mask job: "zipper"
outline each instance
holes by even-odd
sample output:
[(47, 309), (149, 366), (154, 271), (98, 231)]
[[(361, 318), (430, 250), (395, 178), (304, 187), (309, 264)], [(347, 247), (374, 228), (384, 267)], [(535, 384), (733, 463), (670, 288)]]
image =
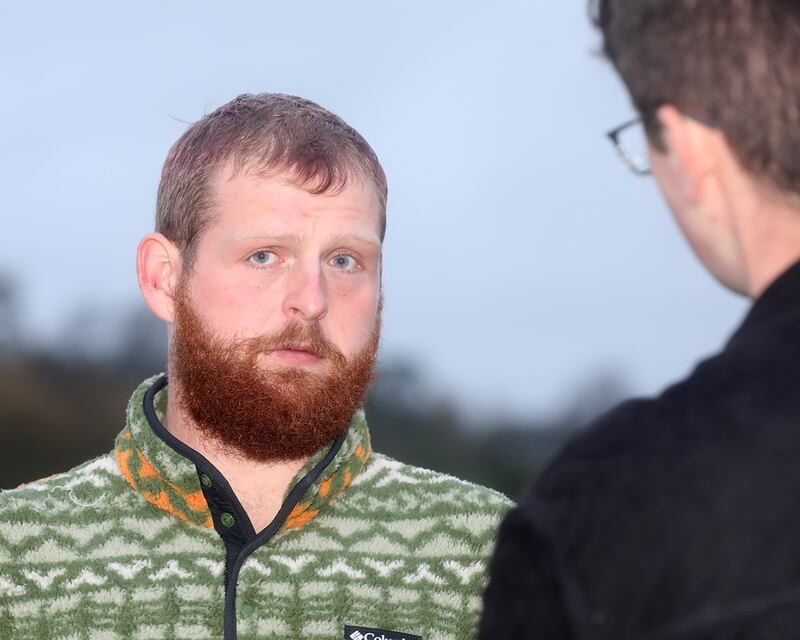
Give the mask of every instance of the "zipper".
[(312, 484), (316, 481), (342, 448), (347, 436), (347, 430), (335, 440), (326, 454), (309, 472), (294, 485), (275, 517), (262, 531), (256, 534), (248, 515), (222, 473), (201, 454), (172, 435), (159, 420), (154, 407), (154, 396), (168, 384), (165, 374), (151, 386), (144, 396), (143, 409), (147, 420), (156, 435), (176, 452), (194, 464), (200, 477), (203, 473), (211, 478), (213, 486), (219, 488), (224, 502), (224, 510), (232, 512), (237, 523), (242, 523), (245, 540), (238, 536), (233, 540), (232, 532), (219, 521), (218, 514), (212, 513), (214, 527), (226, 546), (226, 562), (224, 578), (225, 597), (223, 622), (224, 628), (224, 640), (236, 640), (237, 631), (235, 610), (238, 575), (245, 561), (254, 551), (268, 542), (278, 533), (291, 512)]
[(236, 619), (235, 612), (237, 580), (240, 570), (249, 555), (270, 540), (282, 527), (292, 510), (301, 499), (307, 490), (336, 456), (344, 443), (347, 433), (337, 438), (323, 459), (305, 476), (293, 487), (275, 518), (253, 540), (243, 547), (235, 561), (228, 577), (228, 586), (225, 593), (224, 622), (224, 640), (236, 640)]

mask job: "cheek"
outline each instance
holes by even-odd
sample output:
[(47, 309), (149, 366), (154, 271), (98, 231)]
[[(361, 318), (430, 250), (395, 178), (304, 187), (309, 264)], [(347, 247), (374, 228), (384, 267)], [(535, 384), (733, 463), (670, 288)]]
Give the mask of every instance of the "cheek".
[(192, 298), (198, 311), (213, 332), (220, 336), (250, 336), (276, 330), (280, 324), (279, 311), (279, 296), (265, 287), (248, 285), (239, 280), (235, 282), (230, 282), (223, 278), (198, 278), (192, 292)]
[(376, 286), (364, 291), (355, 292), (351, 290), (337, 290), (331, 289), (331, 298), (329, 302), (329, 311), (326, 318), (330, 337), (347, 356), (355, 354), (366, 344), (372, 332), (375, 323), (378, 305), (379, 292)]

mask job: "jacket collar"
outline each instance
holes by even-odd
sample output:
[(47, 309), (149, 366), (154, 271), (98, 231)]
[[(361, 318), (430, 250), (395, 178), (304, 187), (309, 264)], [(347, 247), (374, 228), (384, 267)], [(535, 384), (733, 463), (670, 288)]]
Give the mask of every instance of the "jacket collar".
[[(166, 410), (166, 376), (158, 375), (144, 381), (133, 394), (128, 405), (126, 427), (116, 438), (115, 457), (122, 474), (131, 487), (154, 506), (193, 525), (210, 528), (216, 525), (201, 478), (205, 475), (220, 479), (215, 491), (232, 492), (227, 482), (207, 459), (169, 434), (162, 423)], [(282, 523), (281, 531), (303, 526), (348, 488), (353, 479), (363, 470), (371, 453), (369, 433), (363, 411), (359, 410), (355, 415), (346, 434), (312, 456), (290, 484), (285, 496), (285, 501), (295, 488), (311, 482)], [(231, 494), (232, 502), (239, 504)], [(320, 469), (327, 458), (331, 459)]]
[(772, 325), (774, 322), (793, 317), (800, 316), (800, 260), (790, 267), (774, 280), (754, 303), (741, 325), (729, 342), (729, 346), (747, 338), (751, 333), (760, 331), (763, 327)]

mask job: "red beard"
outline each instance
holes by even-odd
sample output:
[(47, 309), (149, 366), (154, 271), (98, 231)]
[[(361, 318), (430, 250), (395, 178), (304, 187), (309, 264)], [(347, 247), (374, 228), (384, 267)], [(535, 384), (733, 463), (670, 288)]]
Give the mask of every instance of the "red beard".
[[(380, 332), (381, 307), (367, 345), (349, 361), (323, 334), (318, 322), (291, 321), (278, 333), (245, 339), (226, 341), (215, 338), (204, 325), (189, 301), (185, 286), (180, 285), (175, 296), (175, 331), (171, 351), (171, 382), (176, 386), (178, 402), (202, 434), (226, 448), (254, 461), (296, 460), (308, 457), (346, 431), (372, 380)], [(300, 344), (309, 345), (310, 352), (328, 362), (326, 370), (321, 373), (297, 367), (279, 367), (267, 370), (258, 365), (258, 357), (274, 349)]]

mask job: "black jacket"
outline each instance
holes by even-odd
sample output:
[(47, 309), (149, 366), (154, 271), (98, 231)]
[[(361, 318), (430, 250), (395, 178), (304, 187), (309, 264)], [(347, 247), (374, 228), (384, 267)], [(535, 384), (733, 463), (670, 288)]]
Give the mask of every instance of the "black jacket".
[(800, 263), (785, 273), (761, 296), (722, 353), (700, 364), (689, 378), (673, 386), (656, 399), (632, 400), (612, 410), (566, 447), (502, 525), (486, 594), (480, 640), (568, 639), (775, 640), (800, 637)]

